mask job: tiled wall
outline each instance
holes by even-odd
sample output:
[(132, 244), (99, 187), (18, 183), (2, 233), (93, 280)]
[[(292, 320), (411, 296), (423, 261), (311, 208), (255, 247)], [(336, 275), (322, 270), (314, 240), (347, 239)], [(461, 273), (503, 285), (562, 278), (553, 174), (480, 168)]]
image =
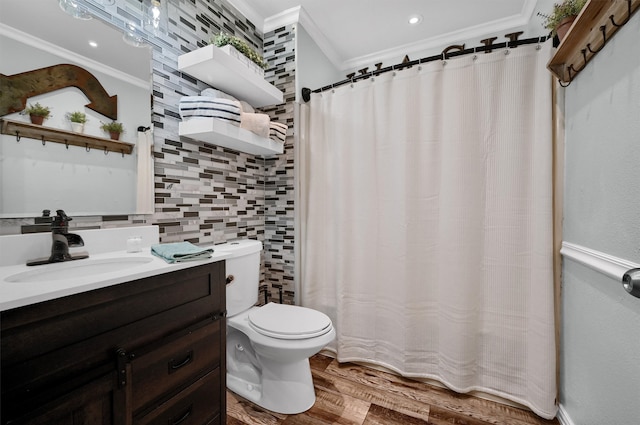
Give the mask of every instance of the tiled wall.
[[(287, 123), (290, 127), (285, 146), (285, 153), (274, 158), (265, 159), (177, 136), (179, 119), (178, 102), (183, 95), (196, 95), (207, 86), (177, 70), (177, 58), (181, 54), (198, 48), (221, 30), (244, 39), (260, 52), (263, 46), (263, 35), (246, 19), (224, 0), (170, 0), (168, 34), (153, 38), (146, 37), (153, 47), (153, 110), (155, 157), (155, 212), (152, 216), (78, 217), (71, 223), (76, 227), (88, 228), (126, 226), (145, 223), (159, 225), (161, 242), (188, 240), (195, 243), (217, 243), (240, 238), (255, 238), (264, 242), (262, 288), (268, 287), (273, 300), (278, 300), (282, 287), (284, 302), (293, 302), (293, 146), (294, 56), (295, 28), (284, 27), (269, 33), (264, 37), (264, 56), (270, 65), (265, 77), (285, 92), (285, 103), (264, 110), (275, 120)], [(138, 16), (138, 0), (117, 0), (115, 5), (103, 7), (89, 3), (97, 17), (123, 29), (128, 18)], [(2, 219), (0, 223), (3, 234), (19, 233), (21, 225), (34, 223), (31, 219)]]
[(294, 148), (293, 140), (295, 87), (295, 25), (289, 25), (264, 34), (264, 55), (269, 58), (270, 69), (266, 76), (268, 80), (275, 81), (276, 86), (283, 91), (285, 104), (264, 110), (275, 120), (288, 124), (289, 129), (285, 143), (284, 154), (269, 158), (265, 161), (265, 231), (265, 253), (266, 282), (270, 289), (272, 298), (278, 301), (281, 297), (285, 303), (293, 303), (294, 291)]

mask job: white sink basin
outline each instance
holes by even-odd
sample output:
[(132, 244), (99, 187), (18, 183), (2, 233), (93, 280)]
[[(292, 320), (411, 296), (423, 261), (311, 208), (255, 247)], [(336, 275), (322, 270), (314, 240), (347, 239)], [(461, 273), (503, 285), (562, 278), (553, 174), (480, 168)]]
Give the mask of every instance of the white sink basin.
[(69, 279), (92, 276), (119, 271), (147, 264), (153, 260), (153, 258), (147, 257), (115, 257), (117, 258), (97, 259), (84, 259), (38, 266), (34, 266), (33, 270), (19, 273), (9, 276), (4, 280), (8, 282), (39, 282)]

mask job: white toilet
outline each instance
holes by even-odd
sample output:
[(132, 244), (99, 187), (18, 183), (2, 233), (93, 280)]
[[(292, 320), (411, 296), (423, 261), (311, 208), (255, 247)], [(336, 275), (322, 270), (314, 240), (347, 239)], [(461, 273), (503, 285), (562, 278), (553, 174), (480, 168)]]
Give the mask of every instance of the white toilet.
[(315, 403), (315, 394), (308, 358), (317, 353), (335, 338), (335, 331), (329, 317), (322, 313), (308, 308), (282, 304), (270, 303), (261, 307), (255, 307), (258, 297), (261, 242), (253, 240), (242, 240), (214, 246), (215, 250), (229, 252), (234, 255), (226, 260), (227, 285), (226, 290), (227, 320), (227, 386), (230, 390), (264, 408), (277, 413), (294, 414), (308, 410)]

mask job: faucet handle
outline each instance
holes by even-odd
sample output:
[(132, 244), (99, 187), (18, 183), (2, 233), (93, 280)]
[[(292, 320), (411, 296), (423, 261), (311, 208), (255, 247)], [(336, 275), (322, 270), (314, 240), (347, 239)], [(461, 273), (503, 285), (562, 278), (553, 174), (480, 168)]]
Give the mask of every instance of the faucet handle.
[(56, 210), (56, 215), (53, 220), (52, 227), (52, 231), (58, 231), (67, 232), (68, 228), (68, 222), (72, 220), (72, 218), (67, 216), (64, 210)]

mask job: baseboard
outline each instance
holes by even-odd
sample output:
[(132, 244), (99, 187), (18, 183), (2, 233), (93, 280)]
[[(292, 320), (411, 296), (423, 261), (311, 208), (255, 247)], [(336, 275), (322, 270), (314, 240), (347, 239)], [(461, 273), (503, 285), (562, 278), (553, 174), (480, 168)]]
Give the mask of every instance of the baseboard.
[(556, 417), (561, 425), (575, 425), (564, 408), (562, 404), (560, 404), (559, 407), (558, 412)]

